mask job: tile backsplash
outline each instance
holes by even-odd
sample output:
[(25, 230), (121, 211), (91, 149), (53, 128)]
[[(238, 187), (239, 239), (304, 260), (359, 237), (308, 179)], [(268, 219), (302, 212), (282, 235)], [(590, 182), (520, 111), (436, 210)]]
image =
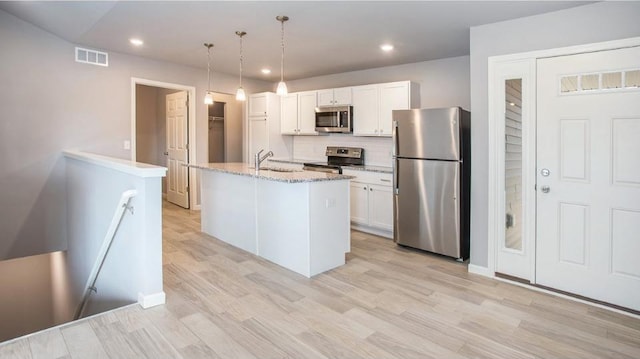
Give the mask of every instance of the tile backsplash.
[(364, 137), (354, 136), (347, 134), (329, 134), (331, 135), (309, 136), (294, 136), (293, 141), (293, 158), (300, 159), (318, 160), (319, 161), (326, 160), (325, 151), (327, 146), (361, 147), (365, 149), (365, 164), (373, 166), (384, 166), (388, 167), (392, 166), (392, 159), (391, 155), (392, 147), (392, 139), (388, 137)]

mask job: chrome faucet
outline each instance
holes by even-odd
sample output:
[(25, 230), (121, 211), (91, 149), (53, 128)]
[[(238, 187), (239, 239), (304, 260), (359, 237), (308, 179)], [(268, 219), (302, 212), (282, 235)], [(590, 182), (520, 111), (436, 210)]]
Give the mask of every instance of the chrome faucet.
[(274, 155), (272, 151), (270, 151), (263, 156), (261, 158), (260, 154), (265, 151), (263, 149), (261, 150), (255, 154), (254, 163), (256, 172), (258, 169), (259, 171), (260, 165), (261, 163), (269, 157), (273, 156)]

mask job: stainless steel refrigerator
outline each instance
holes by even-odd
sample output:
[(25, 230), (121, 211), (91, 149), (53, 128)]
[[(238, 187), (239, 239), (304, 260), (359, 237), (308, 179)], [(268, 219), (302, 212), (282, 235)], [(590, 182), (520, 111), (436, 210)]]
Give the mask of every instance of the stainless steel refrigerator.
[(470, 196), (470, 113), (458, 107), (452, 108), (399, 110), (393, 110), (394, 216), (394, 242), (400, 245), (417, 248), (462, 260), (469, 258)]

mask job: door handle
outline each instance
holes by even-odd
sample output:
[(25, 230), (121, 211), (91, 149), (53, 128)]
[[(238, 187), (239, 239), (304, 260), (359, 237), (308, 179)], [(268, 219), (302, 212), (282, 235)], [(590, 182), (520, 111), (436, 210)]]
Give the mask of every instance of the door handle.
[(549, 193), (550, 191), (550, 187), (548, 185), (544, 185), (541, 187), (541, 191), (544, 193)]
[(168, 156), (169, 154), (166, 150), (164, 153), (165, 156)]

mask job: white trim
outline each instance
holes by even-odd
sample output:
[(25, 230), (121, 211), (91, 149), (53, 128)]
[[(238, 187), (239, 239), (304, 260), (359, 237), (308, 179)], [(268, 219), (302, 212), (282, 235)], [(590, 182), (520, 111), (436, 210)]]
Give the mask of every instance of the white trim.
[(64, 150), (63, 155), (68, 158), (93, 164), (118, 171), (140, 177), (164, 177), (166, 174), (167, 168), (133, 161), (109, 157), (76, 150)]
[(371, 234), (388, 239), (393, 239), (393, 233), (394, 232), (381, 229), (378, 229), (371, 226), (363, 225), (352, 222), (351, 223), (351, 229)]
[(495, 273), (491, 270), (489, 268), (476, 265), (472, 264), (468, 264), (468, 272), (470, 273), (479, 275), (491, 278), (495, 278)]
[(494, 277), (496, 280), (529, 289), (533, 291), (539, 292), (584, 304), (614, 312), (620, 314), (628, 316), (633, 318), (640, 319), (640, 315), (636, 314), (609, 306), (585, 300), (550, 290), (534, 286), (526, 283), (522, 283), (504, 278), (498, 277)]
[[(496, 187), (496, 179), (500, 177), (498, 153), (504, 149), (496, 149), (496, 127), (492, 120), (498, 115), (494, 101), (489, 100), (488, 107), (489, 142), (488, 165), (489, 172), (488, 205), (488, 219), (487, 268), (495, 270), (496, 266), (496, 253), (498, 240), (496, 228), (502, 228), (503, 217), (497, 216), (500, 204), (500, 189)], [(521, 60), (536, 60), (542, 58), (570, 55), (575, 54), (601, 51), (640, 46), (640, 37), (631, 38), (595, 43), (506, 55), (488, 57), (488, 87), (489, 99), (494, 99), (496, 95), (494, 80), (499, 66), (506, 63)], [(523, 153), (527, 162), (534, 161), (533, 166), (535, 170), (535, 146), (529, 149), (532, 153)], [(532, 68), (534, 76), (530, 88), (535, 98), (537, 76), (534, 63)], [(532, 233), (535, 239), (535, 224), (524, 224), (525, 228), (529, 228), (528, 233)], [(535, 283), (535, 258), (532, 259), (532, 283)], [(535, 256), (535, 240), (530, 240), (530, 248)], [(531, 117), (535, 121), (535, 102), (532, 106)], [(525, 158), (523, 159), (523, 167), (529, 168), (530, 163), (525, 164)], [(524, 218), (526, 222), (532, 218)], [(533, 184), (536, 178), (532, 178)], [(530, 203), (524, 205), (529, 207)], [(468, 269), (471, 271), (471, 264)]]
[(99, 316), (105, 315), (117, 311), (126, 309), (139, 304), (135, 303), (126, 305), (102, 312), (81, 318), (77, 320), (73, 320), (51, 327), (40, 330), (14, 338), (8, 340), (0, 343), (0, 347), (8, 345), (14, 342), (20, 341), (31, 337), (36, 336), (49, 331), (59, 330), (73, 325), (77, 325), (80, 323), (91, 320)]
[(161, 305), (166, 303), (166, 296), (164, 291), (161, 292), (147, 295), (140, 293), (138, 295), (138, 303), (142, 308), (147, 309), (156, 306)]
[[(535, 59), (524, 59), (492, 63), (490, 82), (488, 127), (489, 125), (489, 158), (494, 160), (490, 162), (489, 181), (489, 221), (488, 230), (490, 238), (495, 239), (488, 242), (488, 263), (493, 263), (492, 269), (527, 280), (533, 281), (535, 277), (534, 268), (530, 265), (535, 262), (535, 193), (534, 189), (536, 168), (535, 145), (535, 105), (536, 101), (535, 92)], [(509, 79), (522, 79), (522, 85), (522, 191), (522, 204), (523, 222), (521, 228), (523, 248), (518, 251), (504, 248), (505, 239), (504, 220), (506, 212), (505, 199), (505, 81)], [(513, 271), (505, 270), (504, 264)], [(504, 254), (499, 258), (500, 253)]]
[[(197, 163), (196, 128), (196, 90), (195, 86), (190, 86), (165, 82), (133, 77), (131, 79), (131, 154), (132, 162), (136, 160), (136, 84), (178, 90), (183, 90), (188, 92), (189, 100), (189, 106), (188, 113), (189, 119), (188, 128), (188, 141), (189, 145), (188, 156), (188, 163)], [(195, 173), (195, 169), (191, 168), (189, 174), (189, 189), (198, 188), (199, 184)], [(190, 191), (189, 196), (190, 209), (199, 209), (201, 205), (197, 204), (197, 191)]]

